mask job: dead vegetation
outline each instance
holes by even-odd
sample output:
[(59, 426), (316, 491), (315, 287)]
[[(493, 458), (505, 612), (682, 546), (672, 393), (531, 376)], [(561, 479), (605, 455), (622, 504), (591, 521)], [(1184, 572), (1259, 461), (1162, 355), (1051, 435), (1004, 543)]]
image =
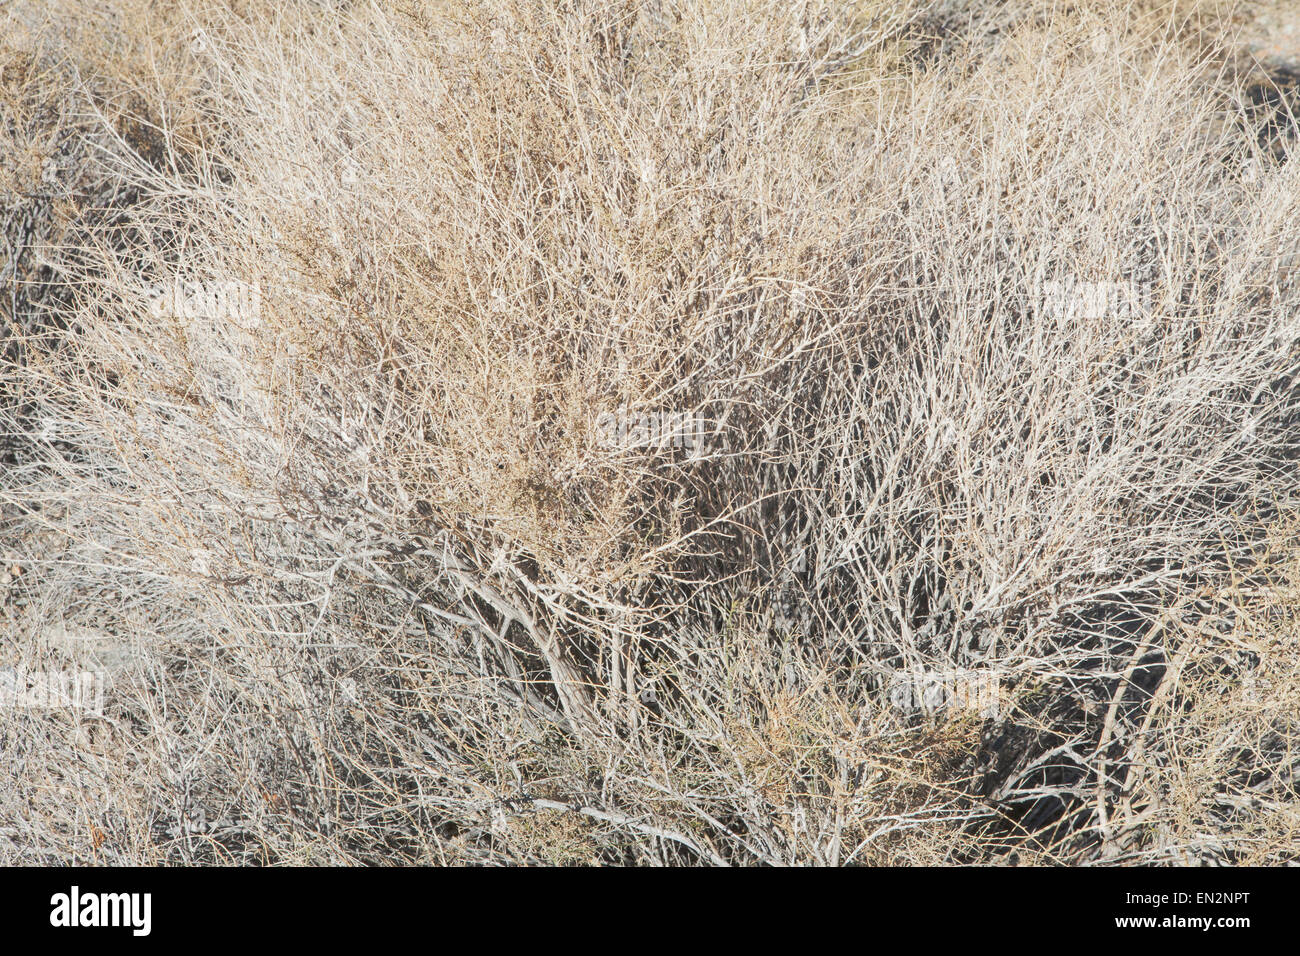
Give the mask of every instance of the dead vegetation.
[[(11, 709), (0, 714), (8, 776), (0, 792), (0, 861), (128, 863), (698, 863), (1279, 862), (1295, 858), (1294, 503), (1300, 186), (1286, 97), (1266, 98), (1233, 56), (1231, 22), (1191, 3), (1055, 5), (722, 0), (300, 3), (193, 5), (144, 22), (132, 4), (106, 4), (103, 33), (133, 52), (108, 66), (99, 34), (70, 36), (55, 7), (4, 53), (4, 122), (12, 139), (31, 89), (65, 113), (97, 200), (71, 206), (57, 236), (41, 243), (40, 296), (10, 270), (0, 394), (0, 545), (21, 570), (6, 594), (2, 665), (99, 667), (113, 679), (103, 716)], [(896, 705), (899, 674), (991, 674), (1001, 692), (997, 714)], [(18, 159), (5, 166), (4, 216), (26, 208)]]

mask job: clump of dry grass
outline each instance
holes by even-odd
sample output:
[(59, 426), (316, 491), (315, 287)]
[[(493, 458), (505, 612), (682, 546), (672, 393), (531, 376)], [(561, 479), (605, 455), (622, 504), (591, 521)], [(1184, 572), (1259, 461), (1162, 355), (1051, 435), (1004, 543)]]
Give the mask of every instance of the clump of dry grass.
[[(502, 4), (283, 5), (273, 15), (201, 9), (157, 49), (186, 79), (148, 91), (135, 143), (84, 88), (99, 175), (131, 192), (107, 217), (85, 217), (53, 248), (61, 294), (3, 375), (3, 428), (16, 446), (0, 484), (1, 540), (29, 568), (12, 647), (32, 660), (90, 654), (115, 676), (109, 713), (83, 741), (65, 714), (6, 716), (26, 755), (0, 805), (13, 808), (6, 858), (84, 861), (823, 863), (994, 861), (1009, 851), (1064, 862), (1287, 857), (1294, 806), (1282, 689), (1253, 724), (1248, 752), (1224, 732), (1240, 715), (1214, 696), (1235, 678), (1215, 619), (1277, 564), (1259, 556), (1294, 484), (1296, 176), (1284, 143), (1260, 142), (1258, 116), (1197, 5), (1117, 5), (1107, 18), (1022, 7), (992, 35), (947, 3), (517, 2)], [(1003, 693), (999, 715), (903, 712), (889, 702), (899, 673), (992, 674)], [(1229, 819), (1213, 806), (1244, 798), (1286, 812)], [(106, 634), (97, 651), (49, 637), (73, 625)], [(1281, 668), (1284, 638), (1270, 631), (1263, 656)]]

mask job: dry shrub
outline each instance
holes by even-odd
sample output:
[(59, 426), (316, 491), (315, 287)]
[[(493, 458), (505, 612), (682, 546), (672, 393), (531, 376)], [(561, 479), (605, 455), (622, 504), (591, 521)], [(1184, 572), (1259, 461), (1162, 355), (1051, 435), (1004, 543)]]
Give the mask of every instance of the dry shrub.
[[(65, 714), (7, 716), (26, 756), (0, 801), (41, 808), (12, 825), (7, 858), (85, 861), (806, 863), (992, 861), (1012, 850), (1055, 861), (1287, 857), (1290, 831), (1255, 821), (1200, 843), (1192, 802), (1232, 790), (1243, 759), (1283, 780), (1290, 724), (1260, 725), (1247, 759), (1222, 738), (1222, 713), (1174, 706), (1195, 671), (1206, 695), (1233, 678), (1179, 638), (1180, 626), (1212, 628), (1232, 587), (1258, 573), (1259, 549), (1294, 484), (1296, 171), (1271, 141), (1197, 5), (1116, 5), (1107, 17), (1020, 6), (990, 34), (982, 4), (522, 1), (499, 4), (283, 4), (273, 14), (201, 8), (160, 47), (187, 79), (137, 91), (148, 102), (149, 149), (104, 132), (94, 167), (133, 196), (55, 248), (64, 292), (3, 380), (13, 461), (0, 482), (4, 540), (30, 568), (14, 646), (55, 659), (51, 625), (98, 628), (114, 662), (105, 744), (75, 742)], [(899, 673), (990, 675), (1002, 688), (999, 714), (913, 713), (890, 704)], [(1234, 764), (1207, 776), (1189, 764), (1191, 749)], [(1267, 797), (1294, 810), (1292, 782)]]

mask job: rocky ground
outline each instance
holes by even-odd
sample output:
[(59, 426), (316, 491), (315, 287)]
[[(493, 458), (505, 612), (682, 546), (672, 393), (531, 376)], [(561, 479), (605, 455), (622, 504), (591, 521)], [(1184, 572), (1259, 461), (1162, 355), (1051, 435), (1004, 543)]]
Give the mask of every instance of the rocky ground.
[(1245, 48), (1262, 63), (1271, 68), (1293, 72), (1300, 72), (1300, 7), (1292, 0), (1261, 0), (1248, 6), (1243, 17), (1244, 23), (1242, 36)]

